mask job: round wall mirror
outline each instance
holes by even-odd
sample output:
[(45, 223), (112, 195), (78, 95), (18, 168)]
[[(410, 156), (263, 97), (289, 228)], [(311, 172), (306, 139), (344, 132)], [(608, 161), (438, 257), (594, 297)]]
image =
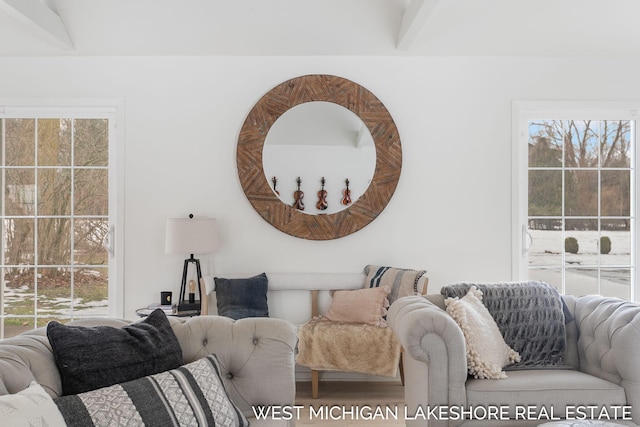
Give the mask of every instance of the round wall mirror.
[[(307, 75), (289, 80), (277, 86), (264, 95), (250, 111), (240, 131), (237, 148), (237, 165), (239, 178), (246, 197), (257, 212), (268, 222), (280, 230), (295, 237), (316, 240), (325, 240), (339, 238), (355, 232), (366, 226), (378, 216), (390, 201), (399, 180), (402, 162), (402, 152), (398, 131), (391, 116), (380, 100), (365, 88), (347, 79), (329, 75)], [(297, 186), (292, 193), (289, 188), (283, 188), (282, 173), (270, 166), (272, 129), (276, 140), (279, 132), (276, 123), (286, 112), (293, 111), (293, 128), (301, 129), (306, 143), (275, 143), (299, 151), (298, 155), (284, 160), (294, 164), (304, 158), (313, 159), (314, 151), (308, 147), (313, 139), (309, 132), (304, 133), (305, 125), (298, 122), (294, 108), (309, 103), (334, 104), (353, 113), (365, 128), (358, 130), (365, 145), (368, 134), (373, 143), (373, 153), (370, 157), (375, 163), (372, 178), (364, 178), (367, 183), (362, 186), (362, 193), (339, 211), (309, 212), (294, 207), (295, 191), (304, 192), (303, 203), (316, 205), (323, 175), (326, 169), (326, 185), (330, 179), (346, 190), (346, 181), (357, 168), (334, 172), (335, 168), (327, 166), (323, 169), (320, 160), (318, 171), (311, 174), (302, 168), (295, 176), (301, 178), (300, 191)]]

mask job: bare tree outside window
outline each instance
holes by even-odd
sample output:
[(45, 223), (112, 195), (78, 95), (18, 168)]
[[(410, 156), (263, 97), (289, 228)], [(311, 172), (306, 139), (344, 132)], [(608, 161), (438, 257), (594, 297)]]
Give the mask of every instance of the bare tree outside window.
[[(632, 122), (628, 120), (540, 120), (529, 122), (529, 167), (528, 222), (533, 241), (529, 253), (529, 276), (563, 287), (565, 292), (578, 295), (596, 293), (629, 299), (631, 295), (632, 257), (632, 238), (631, 183), (634, 166), (632, 160)], [(568, 247), (566, 239), (576, 239)]]
[(0, 199), (2, 232), (2, 264), (1, 268), (2, 310), (2, 323), (0, 330), (6, 338), (27, 329), (42, 326), (52, 319), (66, 320), (84, 316), (106, 316), (108, 312), (108, 254), (101, 244), (108, 231), (108, 176), (109, 128), (107, 119), (86, 119), (56, 118), (46, 119), (19, 118), (1, 120), (2, 160), (1, 166), (3, 194)]

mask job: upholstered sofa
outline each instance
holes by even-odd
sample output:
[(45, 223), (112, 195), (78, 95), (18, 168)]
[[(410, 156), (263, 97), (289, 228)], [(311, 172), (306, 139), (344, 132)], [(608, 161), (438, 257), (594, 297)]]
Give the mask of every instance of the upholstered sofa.
[[(247, 318), (236, 321), (222, 316), (202, 316), (191, 318), (167, 317), (180, 345), (185, 364), (214, 353), (219, 361), (220, 376), (231, 399), (249, 420), (252, 426), (267, 426), (271, 427), (290, 426), (295, 425), (295, 418), (279, 411), (256, 420), (252, 406), (290, 406), (295, 404), (295, 350), (297, 342), (296, 328), (289, 321), (271, 318)], [(0, 395), (14, 394), (28, 387), (35, 380), (51, 397), (56, 398), (62, 394), (61, 378), (45, 328), (40, 328), (0, 342)], [(103, 325), (121, 328), (130, 323), (121, 320), (111, 319), (88, 319), (69, 323), (78, 326), (94, 326)]]
[[(506, 371), (507, 379), (476, 379), (468, 375), (465, 341), (461, 328), (445, 310), (445, 298), (441, 295), (403, 297), (389, 308), (388, 321), (405, 349), (405, 398), (408, 426), (535, 426), (562, 418), (574, 419), (599, 418), (600, 422), (613, 422), (634, 427), (640, 423), (640, 306), (619, 299), (596, 296), (562, 296), (570, 320), (566, 325), (566, 347), (564, 355), (564, 366), (556, 369), (534, 369)], [(615, 415), (617, 420), (607, 420)], [(494, 411), (494, 417), (486, 411)]]

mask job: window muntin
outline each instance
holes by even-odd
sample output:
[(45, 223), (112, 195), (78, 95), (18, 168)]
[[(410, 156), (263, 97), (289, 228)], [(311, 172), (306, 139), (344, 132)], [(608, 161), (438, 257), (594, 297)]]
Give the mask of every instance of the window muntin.
[(41, 326), (51, 319), (65, 320), (85, 316), (105, 316), (109, 314), (109, 256), (102, 244), (109, 230), (109, 187), (110, 117), (53, 118), (13, 117), (1, 118), (2, 161), (0, 165), (2, 192), (0, 196), (0, 214), (2, 255), (0, 270), (2, 304), (0, 310), (0, 336), (11, 336), (25, 329)]

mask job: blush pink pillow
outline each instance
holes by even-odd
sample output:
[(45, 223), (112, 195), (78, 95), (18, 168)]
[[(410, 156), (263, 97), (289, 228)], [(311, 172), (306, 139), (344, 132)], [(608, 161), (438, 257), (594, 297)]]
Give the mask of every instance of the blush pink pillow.
[(327, 320), (354, 323), (361, 323), (368, 324), (379, 327), (388, 327), (385, 318), (389, 304), (387, 297), (390, 291), (389, 287), (384, 286), (376, 288), (367, 288), (355, 290), (342, 290), (332, 291), (332, 301), (329, 308), (324, 316)]

